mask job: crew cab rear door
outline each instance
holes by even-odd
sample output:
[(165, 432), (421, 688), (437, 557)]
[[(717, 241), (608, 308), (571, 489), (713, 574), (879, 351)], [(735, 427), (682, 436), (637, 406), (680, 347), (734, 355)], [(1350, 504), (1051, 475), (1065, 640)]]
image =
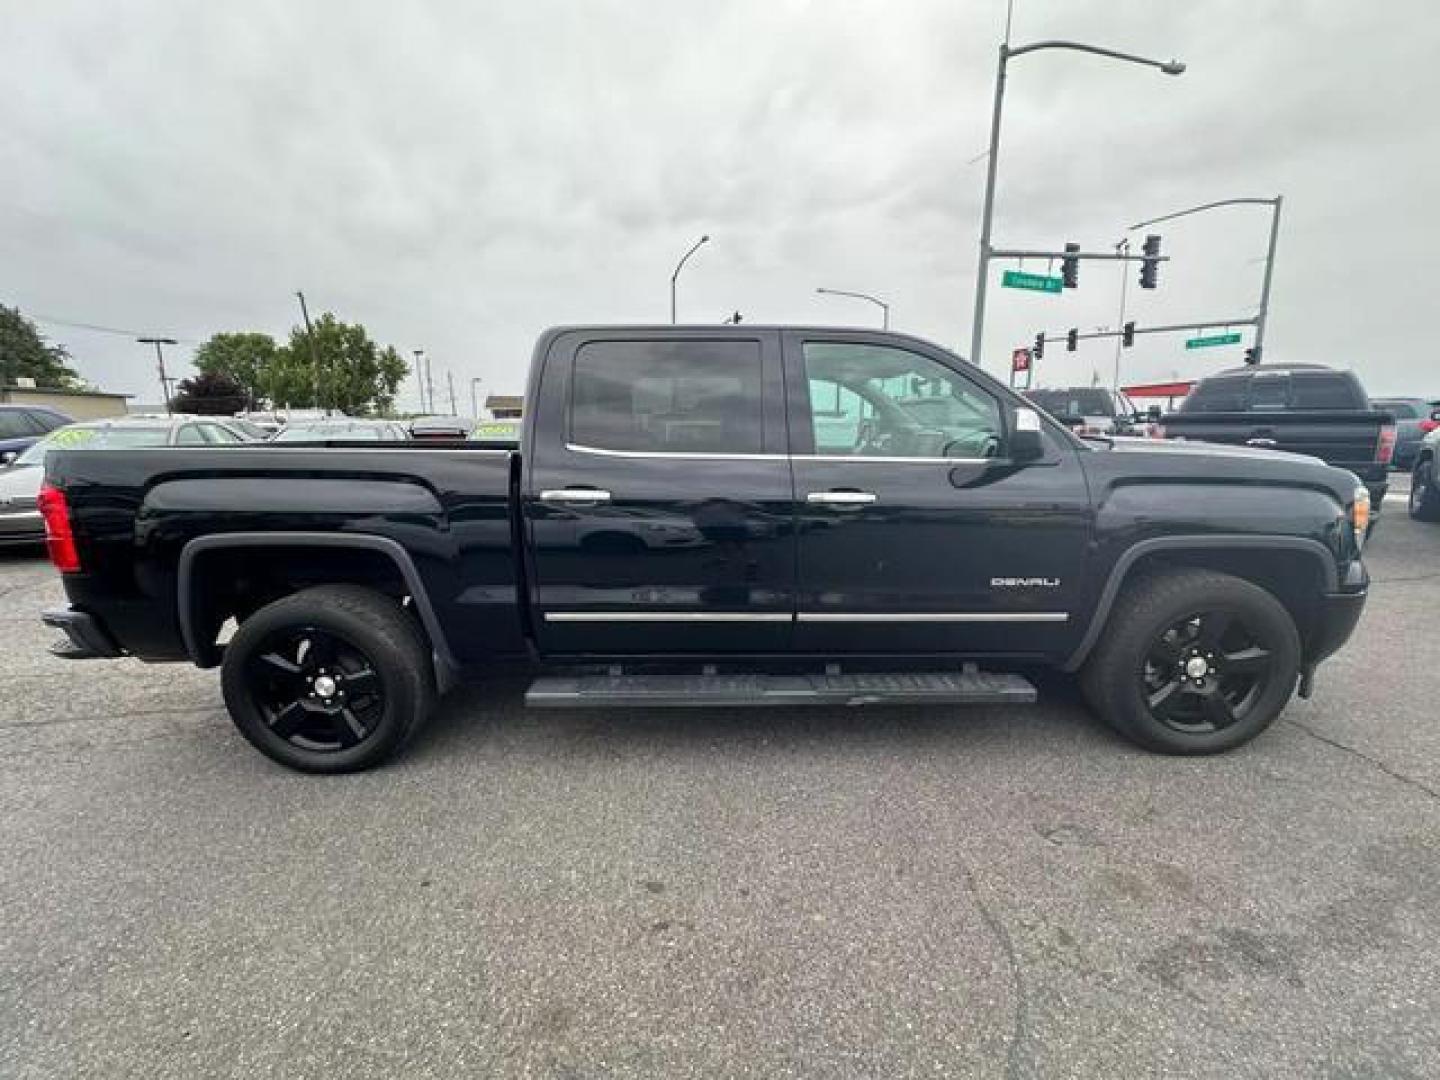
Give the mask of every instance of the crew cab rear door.
[(543, 653), (644, 654), (771, 652), (789, 649), (793, 630), (795, 561), (792, 482), (786, 448), (783, 384), (777, 333), (767, 330), (571, 330), (556, 336), (547, 352), (526, 428), (522, 496), (534, 632)]
[(799, 571), (796, 649), (824, 654), (865, 653), (1008, 655), (1063, 654), (1077, 636), (1091, 518), (1087, 487), (1073, 446), (1047, 431), (1044, 457), (1021, 464), (1006, 459), (1011, 406), (957, 359), (929, 346), (855, 332), (793, 331), (784, 337), (797, 506)]

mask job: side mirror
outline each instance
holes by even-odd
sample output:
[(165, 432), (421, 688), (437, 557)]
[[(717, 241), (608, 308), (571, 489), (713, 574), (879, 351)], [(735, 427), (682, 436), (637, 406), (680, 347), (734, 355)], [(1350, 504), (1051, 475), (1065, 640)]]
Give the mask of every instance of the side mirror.
[(1014, 462), (1033, 461), (1043, 456), (1044, 448), (1041, 433), (1041, 423), (1039, 415), (1035, 410), (1024, 407), (1015, 409), (1007, 456)]
[(19, 456), (17, 452), (13, 451), (0, 452), (0, 467), (8, 466)]

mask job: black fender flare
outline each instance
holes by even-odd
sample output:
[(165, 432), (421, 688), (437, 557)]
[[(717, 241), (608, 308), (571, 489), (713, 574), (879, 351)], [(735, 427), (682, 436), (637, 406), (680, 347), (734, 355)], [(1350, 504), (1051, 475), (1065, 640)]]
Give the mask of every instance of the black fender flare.
[(217, 652), (199, 640), (194, 599), (195, 564), (199, 556), (214, 550), (253, 547), (355, 548), (377, 552), (389, 558), (402, 576), (431, 644), (437, 690), (443, 693), (457, 681), (458, 666), (419, 573), (409, 552), (395, 539), (371, 534), (296, 532), (238, 532), (209, 535), (192, 539), (184, 545), (178, 561), (176, 599), (179, 628), (187, 655), (201, 668), (214, 667), (220, 661)]
[(1340, 590), (1339, 576), (1333, 553), (1321, 542), (1312, 538), (1218, 534), (1207, 536), (1158, 537), (1140, 541), (1122, 553), (1111, 569), (1083, 638), (1061, 667), (1063, 671), (1077, 671), (1092, 650), (1107, 621), (1114, 603), (1130, 571), (1140, 559), (1158, 552), (1193, 550), (1235, 550), (1239, 549), (1288, 550), (1319, 562), (1326, 591), (1332, 593)]

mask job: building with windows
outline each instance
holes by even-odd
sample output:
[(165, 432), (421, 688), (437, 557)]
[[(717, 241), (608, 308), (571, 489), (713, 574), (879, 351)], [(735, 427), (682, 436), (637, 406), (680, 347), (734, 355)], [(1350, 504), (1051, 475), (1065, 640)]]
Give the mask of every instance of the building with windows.
[(25, 406), (42, 406), (59, 411), (76, 420), (101, 419), (127, 415), (128, 402), (132, 395), (90, 390), (72, 390), (38, 387), (31, 385), (0, 385), (0, 403)]

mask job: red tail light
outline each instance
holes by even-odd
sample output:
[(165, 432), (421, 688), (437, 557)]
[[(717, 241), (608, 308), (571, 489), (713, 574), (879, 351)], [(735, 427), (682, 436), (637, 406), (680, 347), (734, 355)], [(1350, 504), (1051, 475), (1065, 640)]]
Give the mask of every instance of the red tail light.
[(1396, 445), (1396, 427), (1392, 424), (1386, 424), (1381, 427), (1378, 443), (1376, 463), (1387, 465), (1391, 463)]
[(1428, 418), (1419, 422), (1419, 428), (1421, 432), (1427, 434), (1440, 426), (1440, 420)]
[(69, 508), (64, 492), (45, 482), (41, 488), (38, 498), (38, 506), (46, 527), (46, 543), (50, 560), (61, 573), (74, 573), (82, 569), (71, 528)]

